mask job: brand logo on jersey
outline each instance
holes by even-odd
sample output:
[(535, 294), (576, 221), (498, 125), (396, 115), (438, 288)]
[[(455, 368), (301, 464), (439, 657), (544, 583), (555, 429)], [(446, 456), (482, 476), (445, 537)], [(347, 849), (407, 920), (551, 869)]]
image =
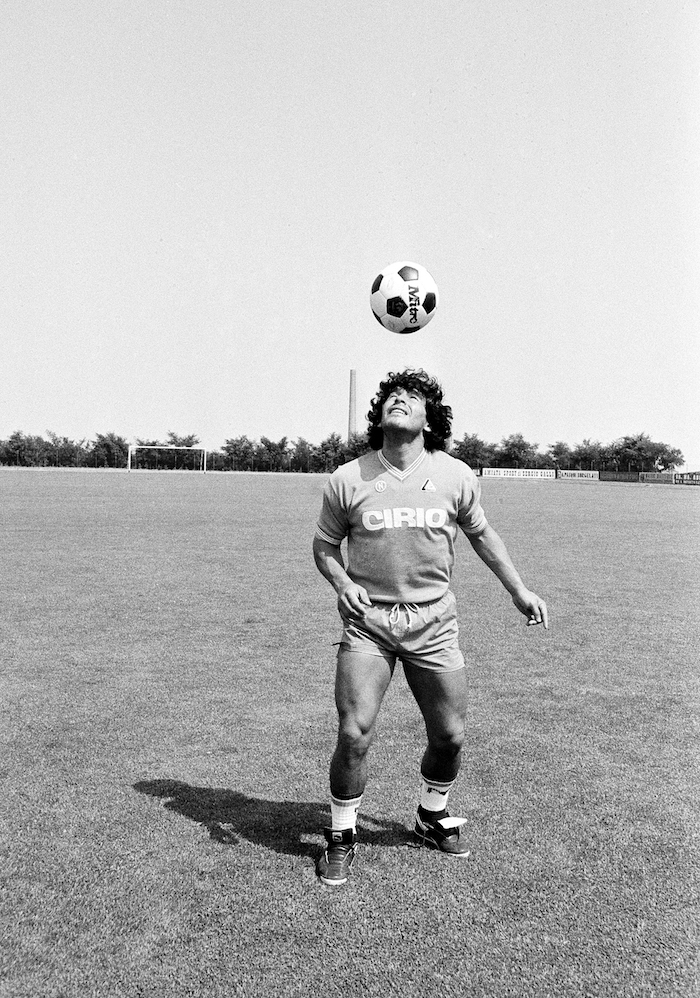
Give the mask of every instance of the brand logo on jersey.
[(423, 491), (428, 491), (433, 492), (437, 491), (435, 486), (429, 478), (428, 478), (421, 487)]
[(402, 527), (435, 528), (441, 528), (446, 524), (448, 516), (446, 509), (432, 508), (427, 509), (421, 508), (397, 507), (381, 510), (372, 510), (364, 512), (362, 516), (362, 524), (368, 531), (375, 531), (385, 529), (397, 529)]
[(387, 488), (387, 484), (384, 480), (380, 480), (375, 483), (375, 489), (378, 493), (382, 493)]

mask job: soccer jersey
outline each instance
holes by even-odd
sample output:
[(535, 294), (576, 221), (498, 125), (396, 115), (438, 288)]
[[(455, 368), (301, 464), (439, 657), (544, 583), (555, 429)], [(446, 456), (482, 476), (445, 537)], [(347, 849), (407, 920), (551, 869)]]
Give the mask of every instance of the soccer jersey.
[(454, 563), (454, 549), (459, 528), (470, 537), (480, 534), (488, 525), (480, 500), (480, 486), (477, 478), (467, 465), (443, 452), (423, 450), (411, 466), (402, 471), (392, 466), (379, 451), (373, 451), (338, 468), (331, 476), (325, 488), (322, 508), (316, 536), (336, 546), (348, 539), (348, 574), (353, 581), (365, 588), (373, 602), (422, 603), (440, 599), (448, 589)]

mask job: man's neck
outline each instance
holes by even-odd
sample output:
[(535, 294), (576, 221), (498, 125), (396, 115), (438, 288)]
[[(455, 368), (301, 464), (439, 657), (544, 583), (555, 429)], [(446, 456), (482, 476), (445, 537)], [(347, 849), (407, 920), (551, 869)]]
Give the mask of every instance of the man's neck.
[(386, 460), (397, 469), (402, 471), (409, 467), (420, 455), (424, 448), (424, 439), (422, 431), (417, 437), (409, 439), (392, 437), (385, 432), (381, 450)]

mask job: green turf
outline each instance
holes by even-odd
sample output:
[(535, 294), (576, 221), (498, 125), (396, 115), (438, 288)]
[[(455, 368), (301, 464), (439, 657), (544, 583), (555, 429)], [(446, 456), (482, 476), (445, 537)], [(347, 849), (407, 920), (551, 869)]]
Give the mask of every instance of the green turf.
[(333, 595), (313, 566), (309, 549), (324, 477), (0, 471), (0, 650), (2, 669), (0, 994), (5, 998), (72, 998), (76, 996), (438, 996), (684, 996), (696, 995), (699, 912), (698, 700), (700, 491), (682, 487), (493, 480), (484, 483), (485, 506), (529, 584), (549, 601), (551, 630), (528, 629), (499, 585), (463, 542), (454, 583), (472, 686), (465, 768), (451, 801), (468, 819), (474, 854), (465, 864), (413, 847), (409, 837), (423, 737), (422, 723), (399, 670), (382, 711), (361, 824), (362, 845), (351, 887), (324, 888), (313, 871), (326, 820), (327, 765), (334, 739), (333, 658), (338, 632)]

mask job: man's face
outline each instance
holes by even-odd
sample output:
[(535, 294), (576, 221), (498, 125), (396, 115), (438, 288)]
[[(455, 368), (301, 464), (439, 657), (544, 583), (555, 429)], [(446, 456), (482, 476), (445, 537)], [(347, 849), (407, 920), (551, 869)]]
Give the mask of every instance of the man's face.
[(409, 434), (416, 435), (424, 430), (427, 424), (426, 401), (424, 396), (417, 390), (396, 387), (388, 396), (382, 408), (381, 428), (386, 431), (403, 431)]

